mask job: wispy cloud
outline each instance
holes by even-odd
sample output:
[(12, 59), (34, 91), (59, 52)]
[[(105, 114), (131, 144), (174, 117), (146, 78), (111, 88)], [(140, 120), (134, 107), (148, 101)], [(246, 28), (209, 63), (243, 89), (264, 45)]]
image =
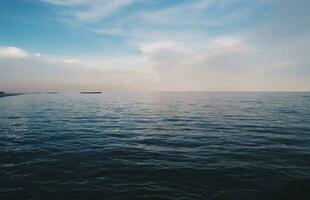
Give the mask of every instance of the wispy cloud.
[[(310, 43), (309, 14), (305, 5), (309, 5), (309, 1), (303, 0), (298, 1), (262, 0), (257, 1), (233, 0), (151, 1), (145, 0), (40, 0), (52, 6), (51, 12), (65, 13), (70, 20), (80, 22), (74, 28), (65, 23), (63, 32), (67, 31), (78, 37), (84, 35), (93, 42), (92, 45), (81, 46), (77, 55), (73, 52), (62, 53), (61, 49), (53, 49), (53, 54), (38, 54), (15, 47), (0, 47), (0, 58), (1, 66), (13, 66), (17, 69), (21, 66), (27, 66), (33, 71), (37, 70), (41, 74), (54, 74), (49, 82), (57, 82), (57, 78), (62, 79), (57, 83), (76, 85), (85, 85), (96, 87), (153, 90), (285, 90), (310, 89), (309, 47)], [(86, 48), (95, 46), (97, 50), (93, 54)], [(42, 79), (39, 76), (25, 81)], [(76, 45), (81, 41), (76, 39)], [(33, 77), (33, 73), (28, 76)]]
[(41, 0), (44, 2), (57, 5), (66, 6), (72, 6), (84, 4), (90, 3), (95, 0)]
[(47, 3), (52, 4), (59, 6), (67, 6), (69, 10), (69, 14), (72, 14), (72, 18), (73, 16), (79, 20), (88, 22), (89, 21), (93, 21), (107, 17), (111, 15), (115, 12), (123, 7), (127, 6), (134, 2), (134, 0), (42, 0), (42, 1)]

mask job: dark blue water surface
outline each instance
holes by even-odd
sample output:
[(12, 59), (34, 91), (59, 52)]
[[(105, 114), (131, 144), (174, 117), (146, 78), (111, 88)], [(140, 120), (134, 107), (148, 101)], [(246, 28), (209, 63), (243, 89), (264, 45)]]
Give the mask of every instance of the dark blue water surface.
[(70, 94), (50, 94), (28, 95), (0, 98), (0, 199), (114, 199), (216, 199), (252, 200), (257, 199), (310, 199), (310, 93), (106, 93), (98, 95), (86, 95)]

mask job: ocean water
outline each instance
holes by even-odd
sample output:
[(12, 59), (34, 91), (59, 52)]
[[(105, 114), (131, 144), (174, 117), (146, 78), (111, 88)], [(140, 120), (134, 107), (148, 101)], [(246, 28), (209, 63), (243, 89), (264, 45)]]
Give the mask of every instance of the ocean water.
[(290, 199), (310, 199), (310, 93), (176, 93), (104, 93), (100, 95), (62, 94), (50, 94), (28, 95), (0, 98), (0, 199), (75, 199), (169, 199), (236, 200), (271, 199), (275, 200)]

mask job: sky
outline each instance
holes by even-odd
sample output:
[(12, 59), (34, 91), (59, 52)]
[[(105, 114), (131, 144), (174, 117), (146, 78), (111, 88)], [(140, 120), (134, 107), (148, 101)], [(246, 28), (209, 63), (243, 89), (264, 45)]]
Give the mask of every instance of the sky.
[(310, 0), (135, 0), (2, 0), (0, 4), (0, 90), (26, 92), (49, 91), (79, 91), (83, 90), (118, 91), (310, 91)]

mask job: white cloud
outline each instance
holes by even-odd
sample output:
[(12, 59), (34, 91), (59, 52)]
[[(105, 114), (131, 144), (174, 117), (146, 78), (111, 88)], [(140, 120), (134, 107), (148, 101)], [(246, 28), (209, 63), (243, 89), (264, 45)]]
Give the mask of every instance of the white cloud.
[(41, 53), (37, 52), (36, 52), (33, 54), (37, 57), (41, 57), (42, 56)]
[(28, 53), (24, 50), (16, 47), (10, 46), (8, 47), (0, 47), (0, 57), (9, 58), (24, 58), (28, 57)]

